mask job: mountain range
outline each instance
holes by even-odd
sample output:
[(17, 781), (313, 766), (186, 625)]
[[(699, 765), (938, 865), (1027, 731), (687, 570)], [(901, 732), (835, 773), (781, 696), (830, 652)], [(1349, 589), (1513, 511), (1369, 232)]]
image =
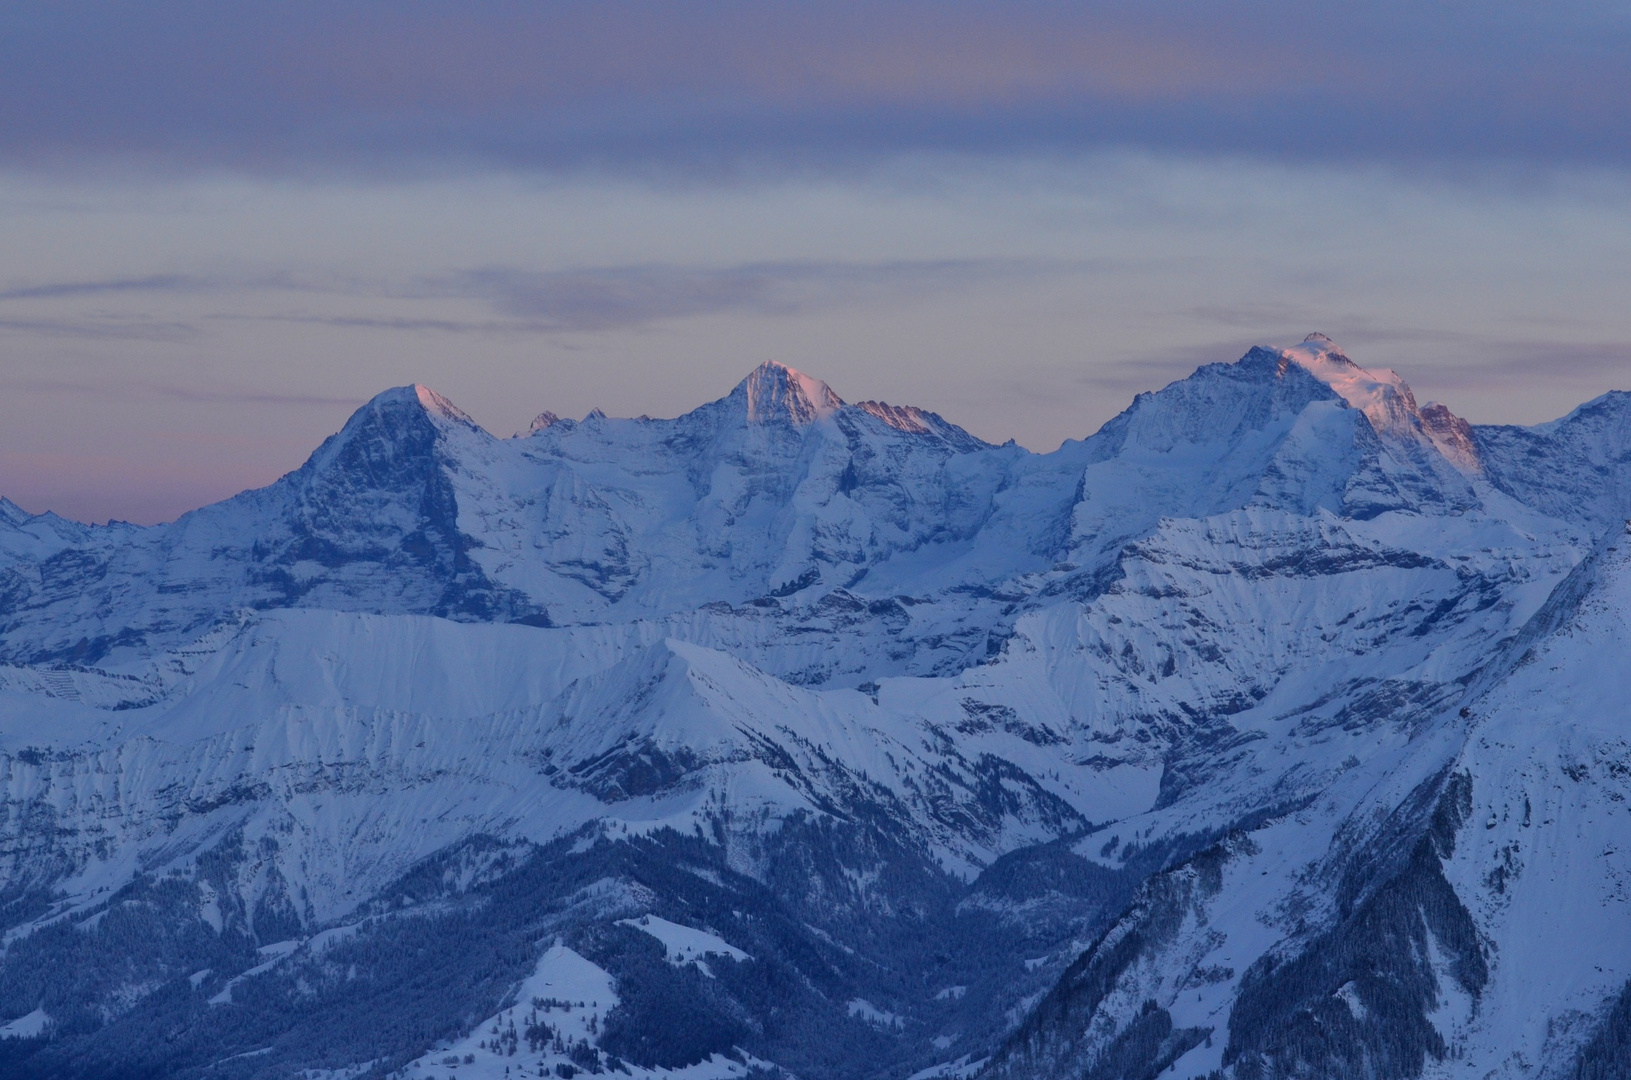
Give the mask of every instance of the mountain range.
[(724, 397), (674, 419), (539, 416), (526, 433), (497, 438), (427, 387), (385, 390), (285, 478), (159, 526), (87, 525), (0, 504), (0, 1072), (15, 1077), (466, 1078), (602, 1076), (827, 1080), (1267, 1078), (1609, 1078), (1631, 1071), (1631, 394), (1613, 392), (1536, 428), (1472, 425), (1316, 334), (1288, 349), (1261, 347), (1136, 399), (1095, 434), (1045, 455), (987, 442), (919, 407), (844, 401), (819, 379), (767, 362)]

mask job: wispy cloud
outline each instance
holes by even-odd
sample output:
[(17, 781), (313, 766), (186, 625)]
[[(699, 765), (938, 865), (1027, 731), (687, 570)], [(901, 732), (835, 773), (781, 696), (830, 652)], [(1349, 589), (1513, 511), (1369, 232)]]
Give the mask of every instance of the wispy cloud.
[(197, 335), (197, 327), (187, 322), (154, 320), (140, 317), (93, 316), (81, 318), (21, 318), (0, 316), (0, 333), (8, 333), (54, 337), (70, 337), (100, 339), (117, 339), (171, 342), (186, 340)]
[(326, 295), (333, 299), (362, 302), (376, 311), (383, 304), (469, 301), (494, 313), (491, 318), (339, 312), (212, 313), (210, 320), (273, 322), (387, 332), (493, 335), (561, 335), (637, 329), (677, 320), (724, 313), (767, 316), (792, 315), (831, 308), (894, 304), (916, 297), (1012, 281), (1106, 272), (1115, 265), (1094, 260), (972, 259), (865, 262), (790, 260), (715, 266), (667, 264), (591, 267), (545, 271), (497, 266), (448, 273), (397, 284), (379, 283), (363, 290), (350, 282)]
[(1515, 389), (1545, 381), (1554, 382), (1595, 381), (1610, 377), (1623, 386), (1625, 373), (1631, 370), (1631, 342), (1580, 342), (1533, 340), (1497, 341), (1480, 339), (1476, 355), (1433, 364), (1428, 368), (1438, 386), (1488, 390), (1500, 387)]
[(555, 327), (518, 320), (465, 320), (461, 319), (283, 313), (249, 315), (217, 312), (209, 317), (214, 320), (264, 322), (349, 329), (414, 333), (505, 335), (544, 333), (552, 331)]
[(203, 279), (177, 274), (159, 274), (136, 277), (46, 282), (0, 289), (0, 301), (6, 314), (0, 314), (0, 333), (50, 337), (176, 342), (197, 336), (198, 328), (188, 321), (155, 318), (149, 314), (92, 310), (65, 314), (64, 301), (103, 300), (113, 296), (194, 292), (206, 286)]
[(556, 331), (592, 331), (644, 326), (656, 322), (725, 312), (782, 315), (840, 306), (897, 302), (910, 297), (998, 281), (1090, 272), (1099, 265), (1088, 261), (980, 259), (871, 262), (797, 261), (761, 262), (722, 267), (647, 265), (540, 272), (491, 267), (456, 275), (436, 284), (441, 289), (485, 299), (500, 311), (541, 329)]
[(18, 377), (0, 377), (0, 388), (10, 393), (63, 394), (78, 398), (92, 397), (125, 400), (136, 398), (158, 398), (191, 403), (213, 403), (282, 406), (344, 406), (353, 408), (362, 404), (365, 399), (353, 396), (266, 390), (258, 388), (189, 386), (157, 381)]
[(354, 408), (363, 404), (365, 399), (351, 396), (312, 393), (282, 392), (248, 389), (187, 387), (170, 384), (149, 384), (141, 389), (153, 395), (186, 402), (286, 406), (342, 406)]
[(366, 281), (330, 274), (301, 275), (287, 270), (249, 272), (215, 270), (206, 272), (149, 274), (140, 276), (39, 281), (27, 284), (14, 284), (0, 290), (0, 303), (20, 306), (32, 303), (123, 296), (158, 296), (211, 295), (261, 291), (328, 294), (379, 295), (388, 287), (377, 281)]
[(124, 293), (196, 291), (200, 284), (199, 279), (173, 274), (165, 274), (132, 278), (82, 281), (56, 282), (0, 290), (0, 301), (71, 298)]

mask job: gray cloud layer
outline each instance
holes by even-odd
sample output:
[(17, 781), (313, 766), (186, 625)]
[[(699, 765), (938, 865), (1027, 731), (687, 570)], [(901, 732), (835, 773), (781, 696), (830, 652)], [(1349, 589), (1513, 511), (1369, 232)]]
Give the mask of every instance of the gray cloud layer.
[(977, 4), (958, 0), (818, 3), (536, 2), (476, 0), (454, 5), (404, 0), (297, 0), (270, 6), (195, 1), (64, 5), (18, 0), (0, 12), (0, 163), (40, 169), (129, 162), (163, 170), (222, 167), (275, 173), (416, 171), (468, 167), (690, 171), (843, 167), (910, 150), (987, 154), (1073, 152), (1105, 146), (1441, 164), (1473, 158), (1622, 167), (1631, 160), (1631, 18), (1623, 4), (1311, 4), (1272, 0), (1207, 4), (1114, 2)]

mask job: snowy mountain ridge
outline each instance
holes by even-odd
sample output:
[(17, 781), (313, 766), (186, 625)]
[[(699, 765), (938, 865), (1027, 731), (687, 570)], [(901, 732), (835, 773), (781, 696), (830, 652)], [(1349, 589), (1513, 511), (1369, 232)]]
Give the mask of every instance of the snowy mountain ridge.
[[(672, 420), (541, 417), (521, 436), (497, 439), (426, 387), (386, 390), (279, 482), (155, 527), (86, 526), (0, 504), (0, 1022), (0, 1064), (17, 1075), (338, 1076), (619, 1070), (673, 1076), (1189, 1076), (1551, 1077), (1622, 1060), (1631, 958), (1596, 946), (1626, 896), (1617, 858), (1625, 716), (1615, 676), (1598, 670), (1626, 634), (1624, 528), (1631, 511), (1631, 395), (1609, 395), (1535, 429), (1471, 426), (1314, 334), (1144, 394), (1095, 434), (1045, 455), (987, 443), (917, 407), (845, 402), (821, 381), (772, 362), (720, 399)], [(557, 980), (606, 990), (587, 1013), (527, 989)], [(1530, 926), (1558, 897), (1548, 880), (1571, 882), (1574, 923)], [(1512, 958), (1544, 947), (1546, 980), (1528, 980)], [(720, 943), (675, 964), (669, 939)]]
[(1425, 439), (1446, 458), (1464, 470), (1476, 471), (1479, 463), (1476, 445), (1469, 425), (1440, 404), (1430, 402), (1419, 408), (1409, 387), (1393, 370), (1369, 371), (1358, 366), (1324, 334), (1309, 335), (1302, 343), (1283, 352), (1288, 361), (1299, 364), (1335, 390), (1350, 406), (1363, 412), (1376, 433), (1402, 438)]

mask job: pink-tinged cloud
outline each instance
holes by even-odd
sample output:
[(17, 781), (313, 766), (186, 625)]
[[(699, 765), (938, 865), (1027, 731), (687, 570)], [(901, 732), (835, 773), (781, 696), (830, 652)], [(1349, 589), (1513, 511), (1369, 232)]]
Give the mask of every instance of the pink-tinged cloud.
[(1611, 9), (1552, 8), (1541, 19), (1521, 5), (1486, 4), (1471, 15), (1432, 5), (1248, 3), (826, 2), (462, 2), (122, 3), (59, 5), (23, 0), (0, 9), (0, 163), (69, 166), (88, 160), (142, 160), (161, 167), (223, 166), (281, 171), (499, 165), (524, 168), (701, 165), (751, 159), (816, 165), (922, 148), (996, 154), (1131, 144), (1165, 150), (1294, 154), (1312, 152), (1389, 160), (1477, 156), (1627, 164), (1631, 150), (1631, 24)]
[(463, 112), (637, 101), (659, 105), (664, 94), (701, 102), (848, 108), (884, 105), (1010, 105), (1029, 100), (1095, 94), (1131, 100), (1169, 100), (1204, 93), (1284, 91), (1297, 76), (1268, 64), (1260, 43), (1215, 35), (1202, 42), (1131, 20), (949, 4), (664, 5), (613, 3), (555, 9), (542, 18), (537, 7), (499, 7), (442, 9), (430, 15), (411, 9), (341, 11), (333, 32), (312, 38), (281, 35), (269, 45), (261, 74), (267, 88), (288, 102), (321, 109), (340, 101), (362, 110), (430, 109)]

